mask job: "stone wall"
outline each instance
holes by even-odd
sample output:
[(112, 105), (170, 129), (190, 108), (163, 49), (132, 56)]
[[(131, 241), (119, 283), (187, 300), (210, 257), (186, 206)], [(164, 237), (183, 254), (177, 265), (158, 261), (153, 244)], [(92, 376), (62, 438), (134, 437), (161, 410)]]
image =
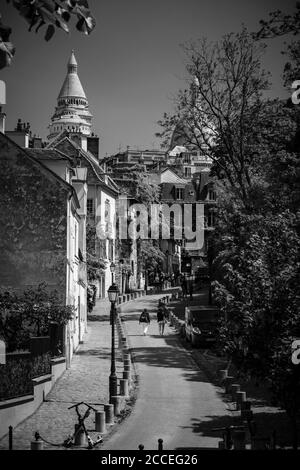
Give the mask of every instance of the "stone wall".
[(0, 133), (0, 262), (1, 266), (0, 275), (0, 286), (10, 286), (14, 288), (22, 289), (26, 286), (36, 285), (44, 281), (52, 288), (56, 288), (65, 296), (66, 268), (67, 218), (68, 186), (48, 169), (38, 162), (4, 135)]

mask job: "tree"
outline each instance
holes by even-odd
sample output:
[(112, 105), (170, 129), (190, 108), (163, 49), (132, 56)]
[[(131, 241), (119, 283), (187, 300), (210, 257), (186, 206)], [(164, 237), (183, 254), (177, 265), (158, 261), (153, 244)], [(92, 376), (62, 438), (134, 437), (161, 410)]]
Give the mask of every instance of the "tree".
[(272, 38), (289, 34), (297, 35), (300, 30), (300, 2), (296, 2), (296, 10), (293, 15), (285, 14), (280, 10), (273, 11), (269, 14), (270, 18), (269, 20), (261, 20), (260, 22), (261, 28), (258, 32), (253, 34), (254, 39), (265, 39)]
[[(215, 230), (212, 236), (214, 259), (213, 264), (215, 280), (214, 285), (215, 300), (224, 314), (225, 321), (220, 331), (220, 345), (231, 358), (241, 374), (267, 380), (277, 401), (287, 412), (291, 420), (294, 434), (294, 447), (297, 447), (297, 420), (300, 410), (299, 392), (300, 386), (300, 374), (291, 364), (291, 340), (300, 334), (299, 312), (300, 284), (300, 235), (299, 202), (300, 163), (299, 112), (296, 106), (276, 99), (268, 100), (262, 96), (268, 85), (267, 75), (261, 68), (260, 55), (265, 47), (243, 29), (242, 33), (228, 35), (219, 43), (209, 44), (204, 40), (197, 44), (188, 45), (188, 71), (190, 78), (190, 88), (179, 93), (175, 115), (165, 115), (161, 123), (163, 130), (161, 136), (168, 139), (176, 125), (176, 132), (182, 135), (187, 147), (198, 149), (212, 158), (218, 201)], [(299, 63), (295, 45), (291, 55), (292, 64), (289, 70), (295, 70)]]
[(262, 99), (262, 95), (269, 85), (267, 73), (262, 69), (260, 59), (264, 49), (263, 45), (254, 41), (249, 33), (245, 29), (240, 33), (226, 35), (220, 42), (209, 43), (204, 39), (194, 43), (188, 43), (185, 47), (187, 58), (187, 69), (190, 84), (189, 89), (179, 92), (176, 102), (175, 115), (165, 115), (159, 123), (164, 130), (156, 135), (168, 141), (175, 128), (182, 134), (187, 145), (211, 157), (219, 169), (219, 175), (225, 178), (230, 186), (242, 200), (246, 201), (251, 183), (249, 168), (256, 153), (251, 144), (251, 137), (253, 125), (264, 111), (264, 103)]
[[(85, 34), (90, 34), (95, 26), (95, 20), (91, 14), (87, 0), (38, 0), (34, 1), (30, 0), (7, 0), (7, 3), (12, 3), (12, 5), (27, 22), (29, 25), (29, 32), (34, 28), (37, 33), (42, 26), (48, 25), (44, 37), (47, 42), (52, 38), (58, 28), (68, 33), (69, 31), (69, 23), (72, 17), (77, 17), (76, 29)], [(9, 41), (9, 37), (11, 33), (11, 28), (5, 26), (0, 23), (0, 69), (10, 65), (13, 56), (15, 52), (15, 48)]]
[[(253, 38), (258, 41), (262, 39), (272, 39), (281, 36), (285, 36), (290, 34), (297, 35), (300, 31), (300, 2), (296, 2), (296, 11), (292, 15), (285, 14), (280, 10), (273, 11), (268, 15), (270, 16), (269, 20), (261, 20), (260, 25), (261, 27), (258, 32), (253, 33)], [(285, 85), (290, 87), (294, 80), (299, 79), (300, 65), (300, 41), (293, 41), (287, 46), (287, 50), (282, 53), (289, 55), (290, 61), (285, 65), (284, 72), (284, 79)]]

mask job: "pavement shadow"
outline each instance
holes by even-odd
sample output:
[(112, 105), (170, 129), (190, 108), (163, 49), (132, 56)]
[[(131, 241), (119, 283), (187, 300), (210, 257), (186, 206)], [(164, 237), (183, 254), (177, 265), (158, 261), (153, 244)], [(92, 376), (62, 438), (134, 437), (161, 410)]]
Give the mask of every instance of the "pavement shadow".
[(198, 369), (195, 365), (194, 361), (186, 355), (185, 351), (179, 351), (177, 342), (171, 342), (168, 347), (149, 347), (133, 348), (135, 364), (141, 363), (156, 367), (161, 367), (169, 369), (176, 368), (181, 369), (185, 379), (189, 381), (210, 383), (205, 373)]
[[(276, 412), (264, 412), (255, 414), (254, 418), (255, 424), (255, 437), (270, 437), (273, 431), (276, 431), (277, 444), (280, 446), (287, 446), (291, 444), (292, 435), (289, 421), (286, 414), (282, 411), (278, 411)], [(201, 419), (193, 418), (190, 426), (182, 426), (182, 429), (192, 429), (193, 432), (199, 434), (199, 441), (202, 435), (204, 437), (222, 437), (222, 430), (220, 429), (230, 426), (243, 426), (243, 424), (240, 417), (231, 415), (215, 416), (207, 416)], [(245, 425), (245, 430), (248, 430), (247, 425)]]
[(88, 322), (95, 322), (93, 321), (101, 322), (110, 321), (110, 315), (104, 314), (88, 314), (87, 319)]
[(111, 356), (111, 352), (110, 348), (98, 348), (100, 349), (95, 349), (81, 350), (77, 351), (76, 354), (78, 356), (96, 356), (100, 359), (105, 359)]

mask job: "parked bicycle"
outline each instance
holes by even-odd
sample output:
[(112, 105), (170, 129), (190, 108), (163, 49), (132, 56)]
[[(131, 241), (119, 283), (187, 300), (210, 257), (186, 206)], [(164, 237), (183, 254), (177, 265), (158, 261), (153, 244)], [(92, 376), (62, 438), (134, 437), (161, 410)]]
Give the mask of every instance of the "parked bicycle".
[[(89, 434), (85, 424), (85, 421), (89, 416), (92, 410), (96, 412), (97, 411), (94, 407), (87, 403), (83, 402), (80, 402), (68, 408), (68, 410), (75, 408), (76, 413), (78, 422), (76, 426), (73, 434), (68, 436), (62, 443), (53, 443), (45, 439), (40, 435), (38, 431), (35, 434), (35, 440), (41, 440), (48, 444), (53, 446), (69, 448), (73, 446), (78, 446), (78, 443), (83, 443), (83, 440), (81, 438), (82, 434), (84, 434), (87, 440), (88, 445), (87, 446), (88, 449), (93, 449), (97, 445), (103, 442), (103, 438), (99, 435), (96, 440), (93, 440)], [(85, 405), (86, 409), (84, 413), (79, 411), (79, 407)]]

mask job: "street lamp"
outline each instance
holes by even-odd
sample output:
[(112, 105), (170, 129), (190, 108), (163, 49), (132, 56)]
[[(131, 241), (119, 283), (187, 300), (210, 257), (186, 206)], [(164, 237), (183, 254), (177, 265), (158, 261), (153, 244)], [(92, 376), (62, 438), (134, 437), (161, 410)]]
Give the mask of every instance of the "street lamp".
[(115, 268), (116, 266), (114, 262), (113, 261), (110, 265), (110, 269), (112, 276), (112, 285), (114, 282), (114, 276)]
[(117, 395), (117, 380), (115, 360), (115, 313), (116, 309), (115, 306), (119, 293), (118, 286), (114, 283), (108, 288), (108, 297), (111, 304), (111, 315), (110, 313), (111, 319), (112, 330), (111, 337), (111, 369), (109, 379), (109, 393), (110, 403), (112, 403), (112, 397)]

